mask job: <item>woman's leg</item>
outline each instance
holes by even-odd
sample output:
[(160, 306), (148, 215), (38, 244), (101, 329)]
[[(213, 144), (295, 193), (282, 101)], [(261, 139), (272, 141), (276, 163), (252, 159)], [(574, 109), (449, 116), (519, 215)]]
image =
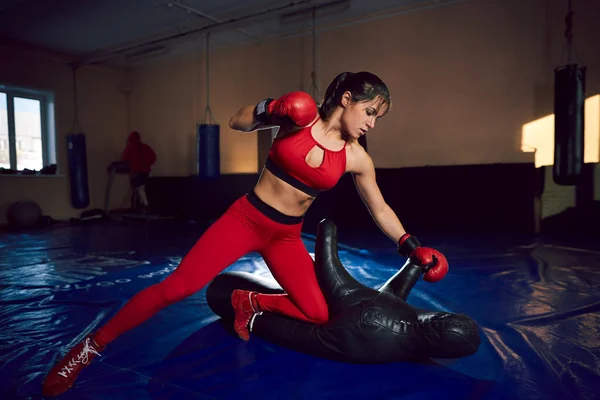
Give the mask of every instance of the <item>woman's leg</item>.
[(279, 313), (295, 318), (314, 323), (325, 323), (328, 319), (328, 307), (321, 289), (317, 280), (314, 268), (314, 262), (307, 250), (300, 236), (294, 239), (274, 240), (262, 253), (266, 263), (274, 277), (286, 293), (281, 295), (258, 294), (255, 299), (261, 310)]
[(212, 225), (207, 230), (183, 259), (178, 267), (165, 279), (161, 282), (143, 290), (130, 299), (116, 315), (97, 331), (93, 338), (99, 346), (103, 346), (142, 323), (167, 306), (182, 300), (200, 290), (205, 286), (219, 273), (245, 254), (255, 249), (260, 244), (260, 240), (255, 231), (248, 229), (237, 219), (229, 214), (225, 214)]
[(149, 177), (149, 173), (143, 172), (137, 172), (131, 179), (132, 188), (136, 191), (139, 200), (142, 205), (142, 212), (150, 212), (149, 204), (147, 196), (145, 187)]
[(71, 349), (67, 355), (54, 366), (47, 376), (43, 386), (44, 396), (57, 396), (70, 388), (81, 371), (109, 343), (122, 334), (139, 325), (167, 306), (183, 299), (201, 289), (220, 272), (245, 254), (259, 247), (264, 238), (259, 226), (240, 210), (239, 200), (205, 232), (183, 259), (177, 269), (161, 282), (142, 290), (130, 300), (101, 328), (93, 336), (88, 337)]
[(262, 221), (265, 226), (270, 226), (273, 234), (259, 251), (273, 275), (287, 294), (281, 295), (270, 295), (240, 290), (233, 291), (231, 300), (235, 315), (234, 322), (234, 329), (242, 339), (249, 340), (249, 334), (254, 316), (263, 311), (277, 312), (295, 318), (316, 323), (322, 323), (328, 320), (328, 307), (317, 281), (314, 269), (314, 263), (301, 238), (302, 222), (302, 217), (285, 215), (262, 201), (254, 192), (249, 192), (247, 198), (254, 210), (262, 214)]
[(264, 294), (242, 290), (235, 290), (232, 294), (232, 303), (235, 313), (234, 329), (240, 338), (247, 341), (254, 317), (264, 311), (268, 311), (286, 315), (290, 317), (318, 324), (326, 322), (328, 318), (328, 307), (323, 294), (317, 282), (313, 260), (303, 244), (299, 232), (296, 236), (277, 240), (273, 240), (262, 250), (261, 254), (276, 280), (287, 294)]

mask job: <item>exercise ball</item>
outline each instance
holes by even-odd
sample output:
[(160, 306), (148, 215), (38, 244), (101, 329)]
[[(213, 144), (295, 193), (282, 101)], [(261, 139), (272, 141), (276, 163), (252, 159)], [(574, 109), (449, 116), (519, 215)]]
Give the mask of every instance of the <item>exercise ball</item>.
[(7, 221), (11, 227), (19, 229), (25, 229), (32, 228), (39, 225), (42, 219), (42, 211), (39, 205), (35, 202), (31, 200), (19, 200), (10, 205), (7, 211)]

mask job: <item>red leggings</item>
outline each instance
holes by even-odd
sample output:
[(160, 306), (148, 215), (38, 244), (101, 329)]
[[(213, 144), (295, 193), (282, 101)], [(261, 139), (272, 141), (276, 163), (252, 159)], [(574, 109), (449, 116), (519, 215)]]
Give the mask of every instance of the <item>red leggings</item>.
[(234, 202), (216, 222), (210, 226), (184, 258), (176, 270), (161, 282), (144, 289), (129, 300), (117, 314), (95, 333), (94, 340), (101, 346), (109, 343), (122, 334), (144, 322), (167, 306), (184, 299), (200, 290), (218, 274), (245, 254), (255, 251), (262, 256), (274, 277), (287, 294), (283, 295), (259, 294), (257, 299), (261, 309), (287, 315), (302, 320), (319, 323), (325, 322), (328, 318), (328, 308), (315, 276), (314, 263), (301, 238), (302, 218), (286, 216), (260, 200), (254, 193), (250, 192)]

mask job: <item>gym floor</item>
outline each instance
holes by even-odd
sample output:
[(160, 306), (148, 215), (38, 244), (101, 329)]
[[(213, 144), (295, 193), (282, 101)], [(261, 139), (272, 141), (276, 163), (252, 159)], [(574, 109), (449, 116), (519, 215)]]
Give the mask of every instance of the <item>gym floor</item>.
[[(427, 364), (355, 365), (328, 361), (278, 347), (254, 336), (247, 344), (232, 335), (207, 306), (204, 290), (160, 312), (157, 316), (119, 338), (80, 375), (75, 387), (59, 398), (69, 399), (341, 399), (592, 399), (598, 394), (599, 368), (600, 243), (552, 238), (479, 235), (475, 237), (428, 238), (427, 243), (447, 255), (451, 268), (447, 277), (436, 285), (419, 281), (407, 300), (416, 307), (465, 313), (477, 321), (483, 342), (477, 354), (460, 360), (434, 360)], [(41, 399), (41, 384), (48, 369), (74, 344), (105, 321), (138, 291), (165, 278), (203, 231), (203, 226), (169, 221), (139, 222), (98, 222), (71, 224), (24, 233), (4, 233), (0, 245), (0, 399)], [(340, 258), (353, 277), (372, 288), (386, 281), (403, 263), (384, 236), (340, 230)], [(266, 275), (270, 274), (259, 255), (252, 253), (229, 268)], [(305, 235), (306, 247), (313, 253), (314, 237)]]

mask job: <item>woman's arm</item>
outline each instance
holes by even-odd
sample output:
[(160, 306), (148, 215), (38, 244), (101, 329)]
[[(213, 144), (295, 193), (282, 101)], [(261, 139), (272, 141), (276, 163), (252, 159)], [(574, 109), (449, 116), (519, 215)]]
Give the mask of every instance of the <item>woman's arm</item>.
[(422, 246), (415, 237), (407, 233), (394, 211), (385, 202), (377, 184), (375, 174), (375, 169), (371, 158), (362, 147), (358, 145), (353, 162), (353, 178), (358, 191), (361, 197), (379, 228), (397, 244), (397, 252), (403, 256), (417, 261), (419, 265), (423, 266), (425, 274), (424, 279), (430, 282), (436, 282), (444, 278), (448, 271), (448, 262), (444, 255), (436, 250)]
[(238, 112), (234, 114), (229, 121), (229, 127), (237, 131), (247, 132), (251, 132), (256, 130), (259, 123), (254, 116), (254, 106), (249, 105), (241, 108)]
[(259, 129), (264, 129), (291, 123), (299, 127), (307, 126), (317, 118), (318, 112), (316, 103), (308, 93), (300, 91), (286, 93), (277, 100), (268, 98), (261, 101), (255, 106), (249, 105), (242, 108), (230, 119), (229, 126), (233, 129), (245, 132), (250, 132)]
[(358, 192), (369, 211), (375, 222), (382, 231), (397, 244), (406, 231), (396, 214), (388, 205), (385, 201), (376, 181), (376, 175), (374, 165), (370, 156), (361, 148), (356, 153), (355, 168), (353, 168), (353, 179)]
[(265, 129), (273, 127), (261, 123), (256, 119), (255, 112), (255, 105), (247, 105), (239, 110), (239, 111), (230, 118), (229, 125), (230, 128), (236, 130), (244, 132), (250, 132), (261, 129)]

